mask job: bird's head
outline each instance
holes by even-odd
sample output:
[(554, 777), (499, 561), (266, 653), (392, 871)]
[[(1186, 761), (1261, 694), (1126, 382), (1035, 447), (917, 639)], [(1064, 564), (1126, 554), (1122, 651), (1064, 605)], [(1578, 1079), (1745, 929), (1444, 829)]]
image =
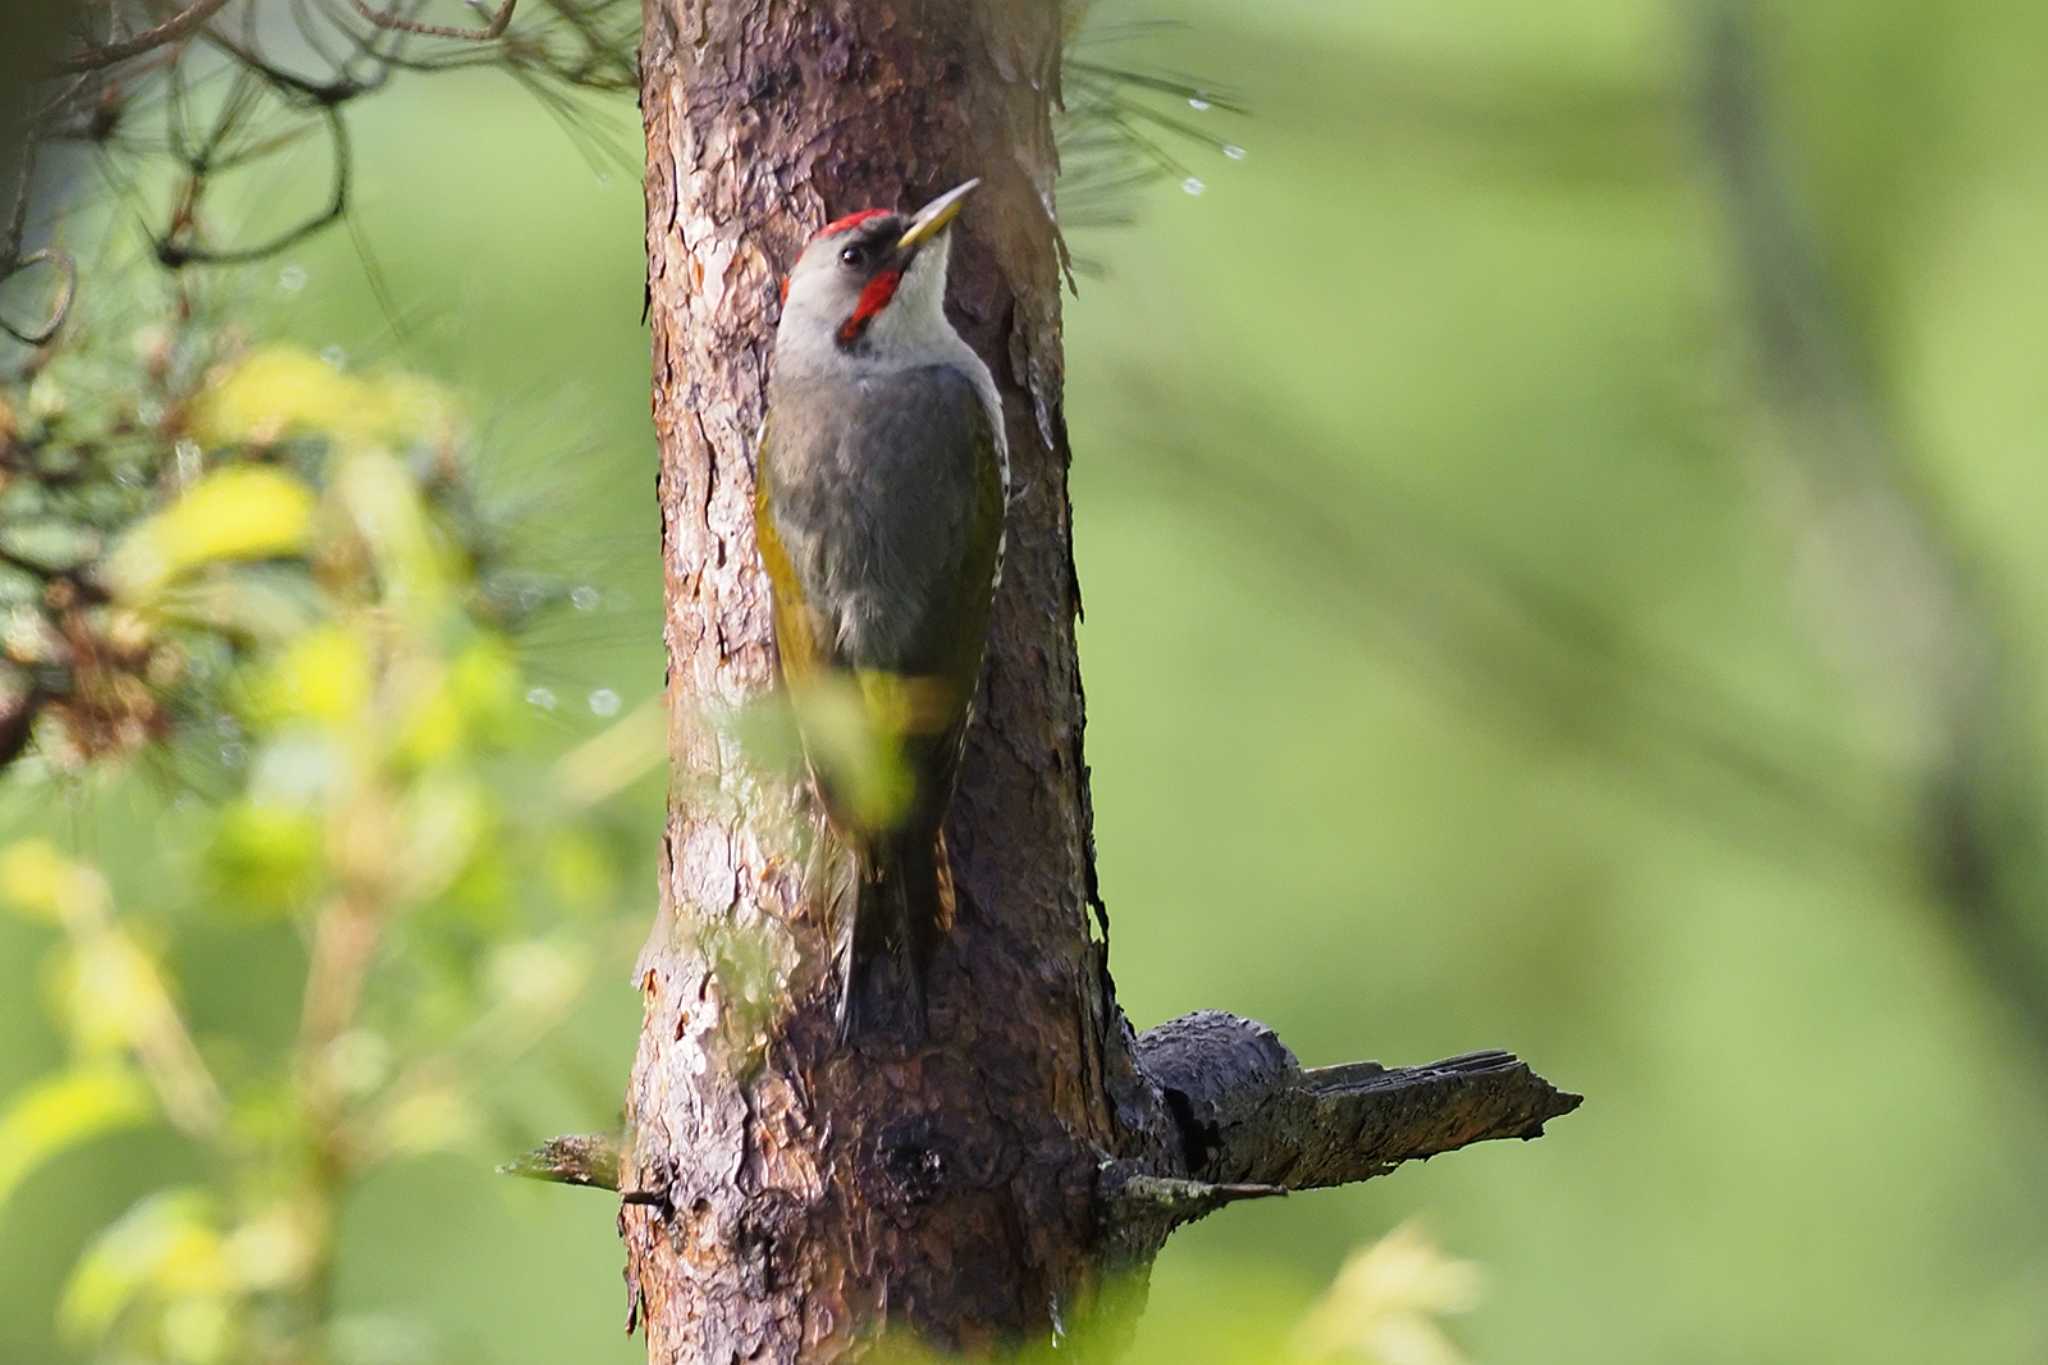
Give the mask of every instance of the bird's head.
[(950, 343), (954, 335), (944, 313), (950, 225), (979, 180), (971, 180), (942, 195), (911, 215), (877, 208), (851, 214), (825, 225), (806, 247), (786, 281), (776, 345), (777, 362), (824, 363), (853, 356), (886, 363), (899, 356), (907, 363), (920, 363)]

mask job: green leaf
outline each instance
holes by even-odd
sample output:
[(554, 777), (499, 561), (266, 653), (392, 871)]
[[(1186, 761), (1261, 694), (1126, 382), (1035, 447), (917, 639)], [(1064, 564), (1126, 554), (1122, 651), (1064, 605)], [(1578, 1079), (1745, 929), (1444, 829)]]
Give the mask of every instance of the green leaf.
[(0, 1206), (4, 1206), (14, 1190), (35, 1168), (63, 1152), (109, 1132), (142, 1123), (152, 1115), (153, 1107), (147, 1088), (135, 1074), (119, 1067), (108, 1066), (77, 1070), (46, 1077), (17, 1094), (0, 1113)]
[(225, 468), (205, 477), (160, 513), (133, 527), (109, 561), (106, 574), (123, 600), (148, 601), (172, 581), (197, 568), (217, 562), (261, 559), (295, 554), (302, 550), (310, 535), (315, 507), (314, 494), (302, 481), (279, 469), (251, 465)]
[(318, 818), (310, 812), (281, 805), (244, 800), (229, 803), (222, 810), (205, 849), (205, 864), (210, 877), (226, 893), (212, 903), (229, 913), (250, 919), (287, 912), (319, 887), (324, 855), (323, 832)]
[(66, 1286), (57, 1312), (60, 1330), (68, 1341), (82, 1345), (105, 1339), (124, 1311), (147, 1291), (168, 1305), (182, 1300), (216, 1298), (233, 1292), (235, 1284), (215, 1222), (212, 1200), (201, 1190), (171, 1189), (146, 1197), (100, 1234), (81, 1257)]
[(1377, 1242), (1351, 1254), (1325, 1296), (1297, 1331), (1295, 1345), (1301, 1356), (1313, 1360), (1349, 1360), (1410, 1365), (1465, 1365), (1466, 1358), (1441, 1327), (1440, 1317), (1471, 1311), (1481, 1296), (1481, 1273), (1477, 1265), (1448, 1256), (1412, 1221), (1396, 1227)]
[(105, 884), (96, 870), (68, 858), (46, 839), (30, 838), (0, 847), (0, 902), (26, 917), (56, 923), (83, 918), (99, 911), (108, 899)]
[(436, 445), (455, 440), (462, 425), (459, 410), (451, 397), (437, 385), (406, 374), (367, 379), (349, 375), (314, 354), (290, 345), (267, 345), (251, 352), (194, 405), (192, 432), (202, 442), (212, 446), (267, 445), (298, 436), (321, 436), (348, 448), (416, 443)]
[(160, 1028), (164, 1017), (172, 1011), (170, 988), (158, 961), (130, 933), (109, 926), (60, 949), (50, 960), (47, 985), (54, 1014), (78, 1054), (98, 1058), (138, 1044)]

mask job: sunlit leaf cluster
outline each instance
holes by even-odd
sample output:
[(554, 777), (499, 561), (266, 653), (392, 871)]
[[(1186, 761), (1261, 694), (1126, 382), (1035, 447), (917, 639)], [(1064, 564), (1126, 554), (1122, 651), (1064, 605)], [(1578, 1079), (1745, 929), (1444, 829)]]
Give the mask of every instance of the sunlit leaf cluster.
[[(256, 346), (188, 317), (107, 337), (89, 330), (0, 383), (0, 764), (58, 776), (157, 747), (200, 767), (238, 766), (248, 755), (244, 724), (281, 721), (296, 709), (337, 725), (359, 700), (343, 694), (384, 659), (394, 637), (351, 631), (346, 621), (368, 609), (424, 629), (444, 614), (475, 629), (448, 664), (450, 682), (438, 691), (421, 681), (402, 704), (385, 694), (367, 722), (406, 725), (413, 745), (446, 745), (453, 700), (514, 709), (483, 694), (507, 685), (502, 634), (564, 593), (505, 558), (501, 531), (481, 512), (468, 467), (465, 423), (452, 396), (408, 374), (352, 375), (334, 362), (288, 346)], [(253, 655), (276, 653), (262, 671), (242, 668)]]
[[(104, 1230), (75, 1268), (58, 1313), (62, 1334), (83, 1352), (195, 1364), (342, 1357), (351, 1334), (329, 1318), (339, 1202), (361, 1176), (390, 1161), (477, 1144), (495, 1122), (492, 1085), (575, 1008), (620, 916), (626, 840), (604, 798), (558, 773), (512, 632), (534, 597), (494, 587), (496, 558), (467, 473), (472, 443), (454, 397), (405, 373), (354, 375), (317, 356), (204, 331), (189, 323), (136, 336), (128, 367), (86, 348), (66, 349), (5, 390), (5, 665), (10, 697), (30, 720), (0, 781), (22, 790), (78, 788), (167, 753), (207, 754), (172, 771), (174, 793), (203, 779), (205, 800), (173, 800), (163, 875), (141, 888), (44, 837), (0, 841), (0, 907), (40, 927), (44, 1006), (68, 1053), (60, 1068), (0, 1101), (0, 1204), (55, 1156), (120, 1129), (164, 1129), (199, 1153), (212, 1178), (154, 1191)], [(181, 972), (251, 936), (282, 930), (300, 945), (296, 1019), (270, 1037), (210, 1037), (187, 1007)]]

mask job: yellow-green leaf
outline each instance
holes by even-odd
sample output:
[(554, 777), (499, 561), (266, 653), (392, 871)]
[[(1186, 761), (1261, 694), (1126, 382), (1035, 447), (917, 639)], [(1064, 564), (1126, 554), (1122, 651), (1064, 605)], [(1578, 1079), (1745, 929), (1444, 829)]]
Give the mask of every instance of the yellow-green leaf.
[(285, 344), (254, 349), (199, 399), (192, 412), (191, 431), (205, 445), (270, 444), (289, 436), (331, 433), (342, 427), (354, 428), (362, 402), (361, 383), (307, 351)]
[(485, 972), (493, 995), (500, 1003), (523, 1017), (549, 1017), (568, 1010), (589, 978), (590, 966), (587, 955), (569, 943), (544, 940), (531, 940), (502, 946), (492, 953)]
[(108, 580), (118, 595), (129, 601), (146, 601), (185, 573), (211, 563), (269, 558), (299, 553), (306, 545), (315, 512), (315, 495), (302, 481), (277, 468), (240, 464), (218, 470), (191, 487), (170, 506), (133, 528), (114, 552), (107, 569)]
[(48, 984), (58, 1019), (78, 1054), (101, 1057), (135, 1045), (159, 1025), (171, 1008), (168, 988), (156, 960), (131, 935), (113, 926), (85, 936), (51, 960)]
[(1302, 1324), (1294, 1342), (1299, 1353), (1309, 1359), (1362, 1361), (1377, 1365), (1463, 1365), (1465, 1357), (1441, 1327), (1438, 1318), (1469, 1311), (1479, 1300), (1482, 1279), (1477, 1265), (1446, 1255), (1415, 1223), (1409, 1221), (1347, 1259), (1326, 1295)]
[(441, 894), (463, 871), (493, 826), (489, 789), (479, 782), (457, 777), (427, 777), (415, 783), (401, 805), (400, 824), (404, 832), (404, 844), (393, 851), (400, 888), (409, 899), (425, 900)]
[(402, 1094), (387, 1110), (375, 1133), (376, 1148), (393, 1156), (415, 1156), (455, 1148), (474, 1136), (477, 1120), (476, 1105), (465, 1093), (451, 1085), (425, 1085)]
[(214, 1220), (212, 1201), (200, 1190), (174, 1189), (155, 1194), (138, 1203), (96, 1238), (82, 1255), (67, 1284), (58, 1308), (59, 1329), (68, 1341), (83, 1346), (103, 1339), (128, 1307), (146, 1293), (168, 1303), (223, 1295), (236, 1289), (233, 1272)]
[(30, 918), (56, 922), (87, 917), (103, 908), (108, 897), (104, 880), (96, 870), (67, 857), (46, 839), (30, 838), (0, 848), (0, 902)]
[(303, 633), (250, 683), (246, 709), (252, 722), (265, 727), (303, 719), (332, 728), (354, 721), (370, 700), (374, 683), (371, 647), (362, 630), (330, 625)]
[(307, 897), (319, 883), (324, 850), (323, 831), (317, 816), (303, 809), (243, 800), (224, 806), (206, 849), (206, 866), (212, 878), (226, 894), (215, 902), (231, 913), (251, 917), (280, 913)]
[(450, 584), (464, 575), (459, 555), (443, 542), (434, 525), (417, 480), (401, 462), (382, 450), (364, 449), (341, 461), (332, 474), (329, 491), (367, 550), (387, 602), (403, 609), (414, 621), (432, 621), (447, 604)]
[(59, 1073), (34, 1083), (11, 1099), (0, 1113), (0, 1206), (4, 1206), (16, 1187), (37, 1167), (61, 1153), (111, 1131), (139, 1124), (149, 1119), (153, 1108), (147, 1088), (136, 1075), (120, 1067), (106, 1066)]
[(293, 437), (324, 437), (346, 447), (366, 444), (445, 443), (456, 435), (460, 424), (457, 407), (442, 388), (406, 374), (370, 380), (350, 375), (303, 349), (279, 344), (254, 350), (197, 402), (190, 427), (195, 437), (207, 445), (266, 444)]
[(484, 635), (465, 646), (453, 661), (446, 684), (462, 714), (466, 728), (476, 737), (497, 740), (507, 738), (524, 715), (520, 702), (522, 687), (517, 661), (509, 642), (498, 635)]
[(570, 825), (551, 830), (542, 851), (542, 870), (547, 885), (553, 896), (569, 910), (594, 914), (608, 907), (618, 888), (618, 869), (604, 846), (586, 830)]

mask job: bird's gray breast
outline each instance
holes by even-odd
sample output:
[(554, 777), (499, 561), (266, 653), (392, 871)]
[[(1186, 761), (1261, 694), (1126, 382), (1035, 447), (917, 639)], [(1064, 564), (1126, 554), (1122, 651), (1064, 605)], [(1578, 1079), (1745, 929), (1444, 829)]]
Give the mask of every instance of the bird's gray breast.
[(983, 525), (989, 482), (998, 478), (988, 407), (973, 378), (954, 365), (942, 365), (779, 383), (771, 396), (768, 438), (762, 447), (778, 536), (786, 549), (806, 603), (824, 628), (841, 665), (913, 673), (936, 671), (946, 657), (963, 575), (988, 554), (997, 528)]

